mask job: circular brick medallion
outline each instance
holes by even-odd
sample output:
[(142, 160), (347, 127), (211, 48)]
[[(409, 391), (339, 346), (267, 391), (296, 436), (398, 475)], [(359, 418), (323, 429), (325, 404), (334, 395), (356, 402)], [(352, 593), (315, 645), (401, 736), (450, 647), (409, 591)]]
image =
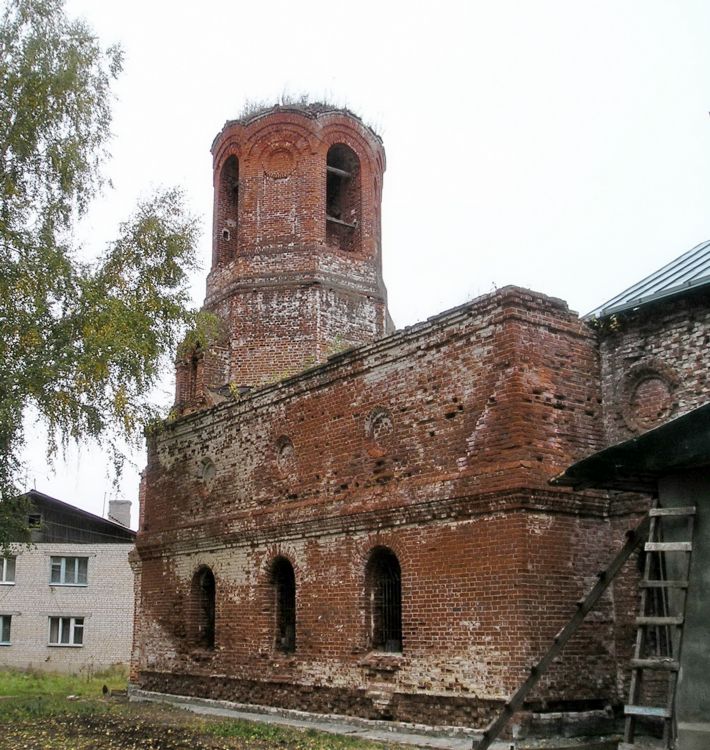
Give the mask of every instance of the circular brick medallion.
[(650, 429), (658, 424), (670, 414), (672, 406), (672, 398), (669, 384), (663, 379), (659, 377), (650, 377), (637, 383), (631, 395), (629, 405), (630, 411), (636, 424), (644, 430)]
[(649, 364), (645, 363), (632, 368), (625, 377), (622, 398), (622, 415), (627, 426), (634, 432), (644, 432), (661, 424), (671, 416), (675, 408), (673, 393), (679, 381), (675, 372), (664, 364)]
[(292, 147), (287, 144), (276, 144), (263, 156), (263, 165), (265, 173), (270, 177), (277, 179), (283, 179), (289, 176), (295, 169), (297, 162), (296, 155)]

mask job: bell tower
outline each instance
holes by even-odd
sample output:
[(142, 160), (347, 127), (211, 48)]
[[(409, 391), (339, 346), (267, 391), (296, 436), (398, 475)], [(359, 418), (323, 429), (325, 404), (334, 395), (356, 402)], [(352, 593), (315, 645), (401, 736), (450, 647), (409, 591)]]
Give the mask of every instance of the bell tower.
[(381, 264), (381, 203), (385, 155), (381, 139), (353, 113), (319, 104), (300, 106), (277, 106), (225, 124), (213, 142), (214, 198), (212, 257), (204, 308), (216, 314), (223, 324), (223, 339), (205, 351), (194, 351), (178, 363), (177, 405), (198, 401), (228, 385), (234, 388), (254, 387), (278, 380), (317, 364), (339, 350), (371, 341), (392, 331)]

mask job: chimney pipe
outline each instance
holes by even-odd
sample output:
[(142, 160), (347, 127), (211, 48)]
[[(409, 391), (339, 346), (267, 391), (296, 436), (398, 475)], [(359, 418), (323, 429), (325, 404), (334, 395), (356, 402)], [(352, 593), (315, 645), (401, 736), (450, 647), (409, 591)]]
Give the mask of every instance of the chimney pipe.
[(109, 503), (108, 516), (108, 520), (112, 521), (128, 528), (130, 527), (131, 501), (125, 500), (110, 500)]

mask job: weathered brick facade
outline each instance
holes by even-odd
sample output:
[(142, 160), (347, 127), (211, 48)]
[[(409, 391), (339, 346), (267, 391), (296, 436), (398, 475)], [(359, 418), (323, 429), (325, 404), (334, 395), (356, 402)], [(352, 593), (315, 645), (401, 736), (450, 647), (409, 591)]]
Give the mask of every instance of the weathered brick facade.
[(650, 304), (621, 314), (600, 325), (600, 348), (602, 360), (602, 382), (607, 442), (611, 444), (622, 441), (704, 404), (710, 400), (710, 293), (701, 289)]
[[(133, 677), (145, 689), (374, 717), (482, 726), (523, 679), (618, 547), (637, 507), (631, 503), (615, 516), (606, 495), (553, 489), (547, 482), (572, 462), (603, 447), (613, 433), (614, 411), (602, 400), (618, 377), (611, 339), (600, 336), (559, 300), (510, 286), (391, 335), (381, 274), (379, 219), (384, 153), (377, 137), (348, 112), (275, 110), (226, 126), (215, 142), (215, 214), (213, 263), (205, 305), (225, 322), (224, 335), (217, 344), (178, 362), (177, 406), (182, 415), (151, 436), (142, 492)], [(628, 580), (620, 582), (618, 602), (612, 589), (529, 700), (528, 709), (553, 710), (599, 709), (620, 702), (632, 596)], [(385, 609), (378, 576), (391, 581), (401, 610)], [(360, 346), (337, 353), (341, 343)]]
[(218, 315), (224, 323), (221, 340), (207, 352), (190, 352), (178, 364), (177, 407), (216, 403), (220, 389), (252, 387), (278, 380), (325, 360), (332, 352), (376, 339), (393, 328), (388, 316), (386, 289), (382, 279), (380, 210), (385, 157), (380, 138), (350, 113), (316, 107), (310, 112), (289, 109), (259, 114), (246, 121), (229, 121), (213, 143), (215, 192), (212, 267), (207, 280), (206, 309)]

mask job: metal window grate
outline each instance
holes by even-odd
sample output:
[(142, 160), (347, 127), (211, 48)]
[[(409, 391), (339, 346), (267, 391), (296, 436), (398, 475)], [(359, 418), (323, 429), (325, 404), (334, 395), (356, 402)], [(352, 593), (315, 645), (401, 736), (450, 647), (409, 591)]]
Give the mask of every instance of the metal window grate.
[(276, 605), (276, 647), (279, 651), (290, 653), (295, 651), (296, 643), (296, 588), (294, 571), (290, 562), (284, 559), (280, 559), (274, 565), (272, 578), (275, 589)]
[(198, 644), (207, 649), (213, 649), (215, 645), (215, 606), (216, 592), (215, 579), (211, 570), (207, 568), (196, 574), (199, 576), (197, 589), (199, 602), (198, 603), (198, 629), (197, 636)]
[(383, 550), (375, 553), (370, 563), (370, 579), (371, 625), (372, 629), (371, 638), (373, 648), (389, 652), (400, 652), (402, 648), (402, 614), (401, 571), (396, 556), (388, 550)]

